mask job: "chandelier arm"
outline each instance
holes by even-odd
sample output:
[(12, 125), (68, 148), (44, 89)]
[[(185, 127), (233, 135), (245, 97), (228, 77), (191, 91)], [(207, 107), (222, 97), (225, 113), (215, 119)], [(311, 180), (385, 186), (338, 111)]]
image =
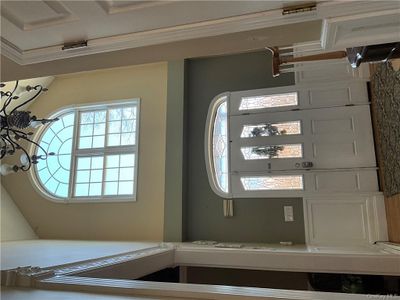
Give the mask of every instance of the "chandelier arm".
[(16, 133), (22, 134), (23, 136), (27, 137), (28, 135), (28, 134), (22, 131), (16, 129), (12, 129), (13, 132)]
[(26, 137), (20, 137), (23, 139), (27, 141), (32, 143), (38, 147), (45, 153), (45, 157), (41, 159), (47, 159), (48, 155), (46, 150), (39, 144), (32, 140)]
[(9, 98), (6, 100), (4, 105), (0, 112), (4, 111), (5, 116), (7, 116), (6, 110), (5, 110), (6, 108), (10, 103), (12, 99), (12, 97), (16, 90), (19, 84), (19, 80), (17, 80), (15, 84), (14, 88), (12, 92), (7, 92), (6, 94), (10, 93), (9, 94)]
[(13, 152), (16, 152), (16, 148), (14, 144), (14, 142), (9, 134), (9, 130), (7, 127), (7, 131), (6, 136), (2, 136), (2, 138), (9, 142), (13, 149)]
[(3, 107), (0, 111), (0, 112), (4, 112), (4, 115), (7, 116), (9, 115), (6, 113), (6, 109), (9, 104), (10, 104), (12, 100), (12, 96), (11, 92), (9, 96), (5, 101)]
[(27, 151), (22, 147), (21, 148), (22, 150), (25, 154), (28, 159), (28, 164), (26, 168), (25, 169), (25, 165), (21, 164), (21, 165), (22, 166), (18, 167), (24, 171), (28, 171), (31, 167), (32, 163), (32, 161)]
[(4, 147), (3, 145), (2, 148), (3, 151), (0, 155), (0, 159), (1, 159), (6, 155), (7, 149), (7, 143), (5, 139), (4, 140), (3, 136), (1, 136), (2, 142), (4, 143)]
[[(28, 159), (28, 166), (26, 169), (24, 165), (18, 166), (17, 166), (18, 168), (24, 170), (22, 171), (27, 171), (30, 169), (32, 162), (31, 164), (31, 159), (28, 153), (19, 143), (12, 139), (10, 135), (9, 134), (9, 130), (11, 130), (15, 135), (15, 133), (13, 129), (7, 129), (7, 133), (8, 139), (6, 138), (11, 144), (13, 147), (14, 152), (16, 150), (14, 149), (21, 150), (24, 152)], [(16, 148), (14, 145), (14, 144), (17, 146)], [(21, 138), (25, 139), (24, 137)]]
[(14, 88), (11, 94), (15, 94), (14, 93), (16, 90), (19, 84), (19, 80), (17, 80)]
[(12, 92), (8, 91), (3, 93), (2, 92), (1, 97), (5, 97), (6, 95), (8, 97), (12, 94), (10, 93)]
[(40, 88), (38, 92), (32, 97), (21, 104), (15, 107), (10, 113), (10, 115), (19, 108), (32, 101), (33, 100), (42, 92), (43, 88), (42, 86), (39, 86)]
[[(19, 98), (19, 96), (15, 95), (19, 85), (19, 81), (16, 81), (14, 88), (12, 91), (1, 92), (1, 98), (6, 100), (0, 110), (1, 118), (0, 151), (0, 159), (9, 155), (15, 155), (18, 149), (23, 153), (20, 158), (20, 163), (12, 166), (13, 171), (17, 172), (18, 170), (27, 171), (31, 168), (33, 164), (37, 164), (39, 159), (46, 160), (50, 155), (54, 155), (54, 152), (48, 152), (38, 143), (29, 138), (32, 132), (21, 131), (33, 125), (32, 121), (41, 122), (44, 126), (44, 124), (59, 120), (58, 118), (50, 119), (37, 119), (36, 116), (30, 116), (31, 111), (26, 111), (21, 108), (35, 99), (43, 92), (48, 90), (40, 84), (33, 87), (28, 85), (25, 90), (28, 92), (35, 90), (32, 97), (30, 92), (27, 96), (30, 97), (22, 103), (13, 108), (8, 114), (6, 110), (12, 102), (12, 101)], [(28, 152), (30, 152), (28, 147), (22, 147), (20, 143), (25, 144), (22, 140), (29, 142), (35, 145), (35, 153), (30, 156)], [(44, 154), (37, 155), (38, 149), (40, 149)], [(1, 87), (6, 86), (2, 82)]]

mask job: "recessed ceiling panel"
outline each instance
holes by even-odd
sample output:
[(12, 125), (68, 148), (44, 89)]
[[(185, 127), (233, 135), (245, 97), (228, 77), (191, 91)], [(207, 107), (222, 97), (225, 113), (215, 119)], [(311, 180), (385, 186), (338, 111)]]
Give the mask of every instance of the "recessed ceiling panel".
[(282, 2), (278, 1), (149, 1), (113, 1), (100, 0), (92, 1), (2, 1), (2, 30), (1, 34), (3, 38), (23, 51), (53, 46), (59, 46), (64, 43), (78, 41), (82, 39), (91, 40), (101, 38), (115, 37), (121, 35), (173, 27), (188, 24), (220, 19), (276, 9), (282, 7)]
[(132, 10), (136, 10), (145, 8), (150, 7), (168, 4), (169, 4), (173, 1), (165, 1), (167, 0), (161, 1), (122, 1), (102, 0), (98, 0), (97, 3), (105, 10), (107, 14), (122, 13)]
[(70, 11), (59, 1), (3, 1), (1, 4), (1, 17), (6, 19), (21, 30), (25, 31), (32, 30), (36, 28), (52, 26), (56, 23), (58, 24), (68, 22), (75, 19)]

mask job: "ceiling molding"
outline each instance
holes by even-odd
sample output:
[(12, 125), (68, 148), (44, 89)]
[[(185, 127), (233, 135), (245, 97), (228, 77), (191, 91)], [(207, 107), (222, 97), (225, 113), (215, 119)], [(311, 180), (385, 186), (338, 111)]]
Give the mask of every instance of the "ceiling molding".
[(128, 12), (134, 10), (138, 10), (152, 7), (164, 5), (169, 4), (176, 2), (176, 0), (174, 1), (169, 0), (161, 1), (142, 1), (134, 2), (129, 4), (121, 5), (115, 5), (111, 3), (114, 1), (104, 0), (96, 0), (95, 2), (109, 15)]
[[(283, 16), (281, 9), (272, 10), (206, 21), (163, 28), (108, 37), (89, 40), (87, 47), (78, 49), (66, 50), (61, 49), (63, 45), (59, 45), (23, 51), (8, 41), (0, 46), (5, 56), (21, 65), (25, 65), (80, 56), (146, 46), (179, 41), (219, 35), (283, 25), (315, 20), (318, 18), (316, 12), (309, 12), (300, 14), (288, 15)], [(4, 45), (8, 44), (7, 51), (4, 51)]]
[(25, 22), (17, 16), (10, 11), (6, 6), (2, 7), (1, 15), (10, 22), (23, 31), (28, 31), (52, 25), (62, 24), (79, 20), (79, 18), (70, 11), (62, 2), (58, 1), (40, 1), (51, 9), (57, 16), (53, 17), (45, 18), (44, 19), (32, 22)]
[(343, 16), (324, 19), (321, 36), (321, 43), (324, 49), (340, 49), (357, 46), (376, 44), (380, 44), (398, 41), (400, 40), (400, 17), (400, 9), (393, 9), (389, 10), (386, 10), (370, 12), (357, 15)]
[(7, 40), (2, 37), (0, 37), (1, 39), (1, 54), (17, 63), (17, 64), (21, 65), (24, 63), (23, 59), (23, 55), (22, 50), (17, 47), (11, 43)]
[[(247, 31), (302, 22), (318, 20), (324, 20), (326, 26), (321, 36), (324, 47), (329, 46), (328, 40), (332, 37), (327, 37), (333, 29), (335, 22), (344, 18), (354, 18), (363, 17), (368, 14), (392, 10), (394, 15), (398, 12), (400, 4), (396, 1), (363, 1), (361, 6), (359, 1), (332, 1), (328, 2), (317, 2), (317, 11), (286, 15), (282, 15), (282, 9), (276, 9), (204, 21), (125, 34), (87, 40), (87, 47), (62, 51), (63, 44), (23, 51), (2, 37), (1, 49), (3, 54), (8, 58), (21, 65), (26, 65), (43, 62), (101, 53), (181, 41)], [(169, 4), (176, 1), (152, 1), (148, 3), (143, 2), (126, 4), (115, 4), (111, 1), (105, 0), (97, 0), (96, 3), (102, 7), (106, 14), (116, 14), (152, 6)], [(60, 1), (43, 1), (48, 5), (53, 5), (52, 9), (59, 14), (63, 13), (63, 8), (55, 7), (54, 3), (60, 4)], [(381, 32), (385, 35), (384, 40), (390, 39), (394, 36)], [(31, 26), (42, 26), (44, 21), (40, 24), (31, 24)], [(47, 22), (62, 22), (58, 20), (47, 20)]]
[(318, 14), (321, 19), (325, 18), (356, 15), (371, 12), (395, 9), (400, 9), (400, 2), (391, 0), (367, 1), (363, 1), (345, 0), (343, 1), (327, 1), (318, 3)]

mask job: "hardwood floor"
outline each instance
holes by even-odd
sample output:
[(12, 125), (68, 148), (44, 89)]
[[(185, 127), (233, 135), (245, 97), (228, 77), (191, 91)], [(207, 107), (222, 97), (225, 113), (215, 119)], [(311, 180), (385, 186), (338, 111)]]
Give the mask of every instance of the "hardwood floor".
[[(389, 242), (400, 243), (400, 194), (389, 197), (385, 196), (386, 215), (388, 228)], [(381, 152), (379, 135), (379, 131), (377, 130), (376, 117), (376, 108), (377, 110), (376, 99), (373, 98), (375, 97), (371, 97), (372, 122), (373, 122), (375, 145), (377, 154), (377, 158), (379, 170), (380, 185), (382, 189), (384, 186), (384, 180), (383, 171), (387, 162)], [(392, 62), (394, 69), (399, 69), (400, 64), (400, 60), (398, 59)], [(376, 64), (370, 64), (370, 70), (371, 78), (374, 73), (376, 68)], [(375, 88), (371, 82), (371, 90)]]
[(386, 214), (388, 226), (389, 241), (397, 243), (400, 243), (400, 194), (390, 197), (385, 197)]

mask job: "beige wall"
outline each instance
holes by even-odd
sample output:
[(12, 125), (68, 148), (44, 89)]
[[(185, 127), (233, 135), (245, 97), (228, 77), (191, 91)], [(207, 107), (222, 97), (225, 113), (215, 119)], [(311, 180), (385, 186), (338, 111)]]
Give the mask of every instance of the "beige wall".
[(36, 235), (18, 208), (15, 204), (13, 200), (1, 184), (1, 241), (9, 241), (22, 240), (37, 239)]
[(165, 160), (165, 141), (167, 82), (167, 63), (149, 64), (67, 75), (56, 77), (47, 93), (42, 95), (29, 109), (39, 116), (45, 116), (61, 107), (76, 104), (126, 99), (141, 97), (138, 180), (137, 201), (128, 203), (67, 204), (55, 203), (48, 201), (35, 191), (30, 182), (27, 173), (13, 174), (4, 177), (3, 183), (40, 238), (77, 239), (118, 240), (162, 240), (163, 235)]

